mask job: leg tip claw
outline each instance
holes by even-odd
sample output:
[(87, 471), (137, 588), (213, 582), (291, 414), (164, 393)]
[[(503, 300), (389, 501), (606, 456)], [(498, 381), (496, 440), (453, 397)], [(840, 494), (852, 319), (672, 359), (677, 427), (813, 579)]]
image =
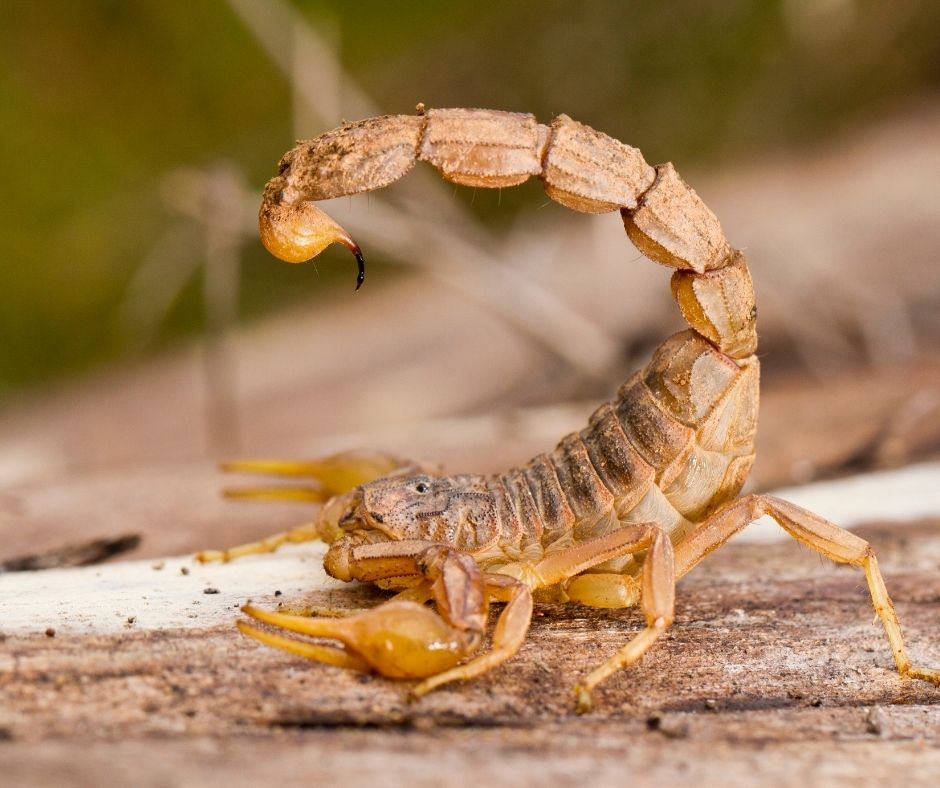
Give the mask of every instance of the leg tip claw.
[(581, 686), (577, 686), (574, 691), (576, 698), (576, 714), (586, 714), (592, 710), (592, 698), (590, 690)]
[(194, 560), (201, 564), (216, 562), (224, 563), (229, 561), (227, 551), (209, 550), (198, 552), (194, 557)]
[(904, 677), (924, 681), (930, 683), (936, 687), (940, 687), (940, 669), (911, 667), (901, 673)]

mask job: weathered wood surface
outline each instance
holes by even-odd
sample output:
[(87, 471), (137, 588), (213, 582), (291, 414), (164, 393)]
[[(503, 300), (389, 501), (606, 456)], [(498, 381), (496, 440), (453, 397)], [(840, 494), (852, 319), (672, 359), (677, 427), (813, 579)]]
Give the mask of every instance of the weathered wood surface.
[[(227, 621), (236, 614), (227, 595), (203, 594), (206, 583), (197, 566), (184, 576), (176, 564), (138, 565), (146, 586), (186, 589), (197, 627), (139, 630), (131, 608), (115, 611), (115, 626), (105, 634), (79, 634), (61, 626), (53, 638), (43, 632), (50, 622), (36, 618), (34, 635), (9, 634), (0, 647), (0, 769), (7, 784), (99, 784), (107, 776), (140, 785), (199, 784), (247, 785), (263, 780), (364, 784), (563, 783), (577, 778), (604, 783), (752, 785), (816, 781), (927, 784), (940, 777), (940, 690), (897, 678), (858, 571), (829, 565), (789, 542), (729, 545), (681, 583), (675, 628), (638, 668), (617, 675), (598, 691), (596, 712), (583, 718), (573, 715), (570, 689), (580, 674), (629, 637), (640, 623), (636, 612), (598, 611), (576, 606), (540, 605), (526, 646), (515, 660), (480, 680), (438, 691), (419, 703), (409, 703), (405, 685), (308, 664), (239, 637)], [(940, 520), (868, 527), (861, 532), (875, 543), (916, 659), (937, 663), (940, 655)], [(307, 602), (355, 605), (379, 600), (370, 589), (308, 592), (295, 575), (275, 589), (267, 581), (251, 596), (262, 605)], [(307, 548), (294, 548), (284, 563), (294, 565)], [(215, 569), (212, 582), (224, 583), (225, 567)]]

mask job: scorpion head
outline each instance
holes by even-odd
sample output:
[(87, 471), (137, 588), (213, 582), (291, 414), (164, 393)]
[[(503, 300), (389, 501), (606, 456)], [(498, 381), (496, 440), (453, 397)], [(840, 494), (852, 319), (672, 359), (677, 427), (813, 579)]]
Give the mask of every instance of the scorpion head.
[(493, 545), (499, 537), (499, 523), (495, 499), (483, 476), (466, 475), (442, 478), (425, 475), (407, 477), (388, 477), (365, 484), (343, 497), (342, 510), (336, 509), (330, 518), (336, 522), (336, 530), (332, 531), (331, 547), (326, 559), (327, 570), (332, 574), (336, 570), (340, 579), (350, 550), (359, 545), (384, 541), (414, 540), (448, 545), (464, 552), (475, 552)]
[(432, 541), (449, 545), (465, 551), (475, 550), (492, 542), (497, 534), (496, 510), (494, 496), (487, 486), (485, 477), (466, 475), (443, 478), (423, 475), (404, 478), (386, 478), (364, 485), (361, 489), (361, 512), (368, 524), (396, 540), (409, 539)]

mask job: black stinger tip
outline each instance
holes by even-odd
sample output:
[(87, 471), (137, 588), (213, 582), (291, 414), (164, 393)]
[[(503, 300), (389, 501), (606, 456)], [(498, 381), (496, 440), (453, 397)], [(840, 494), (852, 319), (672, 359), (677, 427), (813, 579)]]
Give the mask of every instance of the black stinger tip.
[(365, 274), (365, 266), (363, 257), (361, 251), (358, 246), (352, 251), (357, 261), (358, 269), (355, 289), (358, 291), (364, 282)]

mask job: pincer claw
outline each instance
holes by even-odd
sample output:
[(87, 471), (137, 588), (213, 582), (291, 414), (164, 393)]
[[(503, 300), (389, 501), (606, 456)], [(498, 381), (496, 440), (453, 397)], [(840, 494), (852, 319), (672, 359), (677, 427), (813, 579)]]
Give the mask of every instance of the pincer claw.
[[(331, 652), (343, 651), (364, 670), (371, 669), (390, 678), (421, 678), (441, 673), (453, 667), (467, 655), (467, 646), (459, 631), (445, 623), (441, 617), (423, 605), (405, 600), (392, 600), (371, 610), (346, 618), (310, 618), (266, 611), (247, 605), (241, 609), (244, 613), (257, 620), (291, 632), (338, 641), (343, 648), (329, 647)], [(324, 659), (321, 652), (309, 648), (314, 644), (270, 634), (266, 631), (243, 625), (240, 631), (262, 642), (316, 661), (336, 664), (336, 659)]]

